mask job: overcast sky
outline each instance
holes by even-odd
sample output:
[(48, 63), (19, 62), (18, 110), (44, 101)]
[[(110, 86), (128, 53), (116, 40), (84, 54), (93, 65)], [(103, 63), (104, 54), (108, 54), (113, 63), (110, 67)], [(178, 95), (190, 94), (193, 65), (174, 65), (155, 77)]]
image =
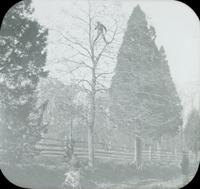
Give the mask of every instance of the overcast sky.
[[(180, 91), (183, 102), (187, 104), (191, 102), (191, 97), (196, 99), (200, 97), (200, 40), (200, 24), (198, 18), (191, 8), (180, 2), (172, 1), (144, 1), (122, 0), (91, 0), (92, 6), (96, 13), (98, 19), (105, 23), (106, 21), (108, 26), (110, 22), (108, 18), (115, 18), (119, 20), (121, 28), (126, 28), (127, 21), (135, 6), (139, 4), (146, 15), (149, 24), (155, 26), (157, 37), (156, 42), (159, 48), (162, 44), (165, 49), (172, 77), (179, 92)], [(41, 23), (50, 28), (58, 28), (63, 31), (70, 31), (80, 37), (81, 27), (78, 23), (73, 23), (72, 19), (66, 15), (70, 15), (68, 14), (83, 16), (83, 11), (88, 11), (88, 3), (84, 0), (79, 0), (75, 1), (71, 0), (34, 0), (35, 12), (37, 17)], [(56, 77), (63, 77), (61, 73), (56, 75), (55, 68), (55, 64), (54, 60), (64, 54), (66, 49), (60, 47), (61, 45), (57, 42), (57, 35), (50, 32), (49, 42), (54, 43), (49, 49), (48, 57), (49, 63), (48, 61), (49, 68)], [(194, 103), (196, 107), (200, 103), (196, 100)], [(101, 12), (98, 18), (98, 11)], [(118, 37), (122, 38), (123, 35)]]

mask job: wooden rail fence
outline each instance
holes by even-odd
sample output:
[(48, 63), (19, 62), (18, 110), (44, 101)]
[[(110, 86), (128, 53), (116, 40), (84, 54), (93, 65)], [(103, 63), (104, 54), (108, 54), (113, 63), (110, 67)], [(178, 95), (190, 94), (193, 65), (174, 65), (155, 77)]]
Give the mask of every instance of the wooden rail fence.
[[(103, 143), (95, 143), (95, 158), (98, 159), (105, 159), (123, 161), (134, 161), (135, 159), (135, 152), (133, 148), (128, 148), (123, 146), (107, 145)], [(35, 146), (35, 150), (39, 155), (37, 156), (49, 157), (47, 158), (56, 157), (62, 161), (64, 161), (65, 149), (65, 141), (63, 140), (48, 138), (44, 138)], [(172, 153), (174, 152), (165, 151), (161, 150), (152, 152), (148, 150), (142, 150), (142, 158), (144, 162), (147, 161), (155, 161), (163, 163), (178, 163), (180, 162), (182, 157), (182, 153), (180, 152)], [(80, 158), (85, 159), (88, 157), (88, 151), (87, 142), (83, 141), (75, 141), (74, 152), (75, 155)], [(189, 156), (190, 160), (194, 160), (194, 154), (190, 153)], [(0, 153), (2, 150), (0, 146), (0, 148)]]
[[(122, 161), (134, 161), (135, 159), (135, 152), (134, 148), (128, 148), (128, 147), (112, 145), (108, 145), (103, 143), (95, 143), (95, 158), (98, 159), (106, 159)], [(36, 145), (36, 149), (40, 150), (40, 155), (48, 157), (59, 157), (64, 159), (65, 151), (65, 142), (62, 140), (46, 138), (44, 138), (41, 142)], [(179, 152), (175, 153), (161, 150), (152, 152), (148, 150), (142, 150), (142, 155), (143, 161), (158, 161), (163, 163), (167, 163), (174, 162), (172, 163), (180, 162), (182, 156), (181, 152)], [(83, 141), (76, 141), (75, 144), (74, 149), (74, 153), (77, 157), (81, 158), (85, 158), (84, 159), (88, 157), (88, 149), (87, 142)], [(193, 158), (192, 153), (190, 158)]]

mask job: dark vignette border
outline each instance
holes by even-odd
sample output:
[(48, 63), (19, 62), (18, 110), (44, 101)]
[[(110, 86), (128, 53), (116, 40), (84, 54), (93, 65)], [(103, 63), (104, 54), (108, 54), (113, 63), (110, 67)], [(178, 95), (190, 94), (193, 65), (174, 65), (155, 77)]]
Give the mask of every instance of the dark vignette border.
[(0, 13), (0, 23), (2, 23), (2, 21), (5, 15), (10, 8), (17, 3), (21, 1), (19, 0), (2, 0), (1, 3), (0, 7), (1, 5)]
[(192, 8), (194, 12), (198, 15), (199, 19), (200, 19), (199, 11), (200, 13), (199, 8), (198, 1), (196, 0), (177, 0), (179, 1), (186, 4), (187, 5)]

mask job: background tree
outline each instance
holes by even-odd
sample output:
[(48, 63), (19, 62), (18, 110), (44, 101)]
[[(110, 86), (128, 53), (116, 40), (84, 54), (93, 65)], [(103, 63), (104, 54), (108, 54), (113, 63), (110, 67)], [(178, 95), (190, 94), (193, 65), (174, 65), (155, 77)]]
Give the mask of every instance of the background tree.
[(199, 112), (195, 109), (193, 109), (189, 115), (186, 126), (184, 131), (186, 144), (188, 148), (194, 152), (195, 152), (196, 156), (196, 160), (198, 160), (197, 157), (198, 157), (198, 153), (200, 150), (200, 116)]
[(18, 161), (24, 157), (34, 154), (33, 149), (34, 145), (40, 138), (42, 130), (45, 129), (45, 124), (43, 124), (43, 113), (47, 105), (47, 101), (40, 106), (36, 106), (37, 96), (36, 88), (40, 78), (47, 76), (47, 72), (44, 69), (46, 58), (46, 53), (45, 49), (47, 41), (47, 37), (48, 31), (41, 26), (33, 17), (32, 15), (34, 11), (31, 7), (31, 0), (27, 0), (25, 1), (21, 1), (8, 11), (3, 20), (1, 27), (1, 37), (0, 44), (1, 48), (0, 57), (0, 88), (1, 110), (1, 139), (3, 147), (6, 151), (5, 159), (9, 159), (13, 162)]
[(141, 155), (142, 140), (145, 141), (148, 139), (159, 140), (162, 135), (167, 134), (175, 134), (178, 130), (179, 125), (182, 124), (181, 113), (182, 108), (180, 104), (180, 100), (178, 96), (173, 82), (170, 73), (167, 62), (165, 58), (166, 57), (163, 46), (159, 50), (155, 43), (156, 34), (154, 27), (148, 25), (145, 14), (144, 14), (139, 5), (134, 8), (133, 12), (129, 19), (123, 41), (118, 54), (117, 63), (115, 70), (115, 74), (112, 79), (112, 83), (110, 89), (110, 93), (112, 104), (110, 108), (111, 116), (122, 130), (132, 134), (133, 137), (136, 137), (136, 158), (137, 166), (140, 167), (142, 158)]
[[(64, 138), (80, 140), (80, 138), (85, 137), (85, 134), (83, 134), (83, 129), (86, 125), (86, 117), (84, 109), (84, 105), (78, 101), (79, 90), (76, 86), (72, 85), (67, 85), (53, 78), (42, 79), (38, 87), (39, 95), (38, 93), (39, 100), (38, 100), (40, 104), (46, 101), (49, 101), (45, 115), (45, 120), (49, 120), (48, 131), (46, 134), (47, 137), (60, 139)], [(80, 135), (77, 134), (80, 133)]]

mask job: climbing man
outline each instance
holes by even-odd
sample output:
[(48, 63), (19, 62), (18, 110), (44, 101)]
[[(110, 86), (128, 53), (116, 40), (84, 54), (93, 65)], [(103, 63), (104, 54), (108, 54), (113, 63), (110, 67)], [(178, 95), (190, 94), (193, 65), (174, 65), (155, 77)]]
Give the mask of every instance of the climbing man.
[(102, 36), (103, 39), (106, 44), (107, 42), (105, 36), (105, 35), (107, 32), (107, 27), (106, 29), (105, 25), (104, 25), (100, 22), (98, 20), (95, 28), (96, 31), (97, 29), (97, 35), (94, 41), (97, 41), (100, 36)]

